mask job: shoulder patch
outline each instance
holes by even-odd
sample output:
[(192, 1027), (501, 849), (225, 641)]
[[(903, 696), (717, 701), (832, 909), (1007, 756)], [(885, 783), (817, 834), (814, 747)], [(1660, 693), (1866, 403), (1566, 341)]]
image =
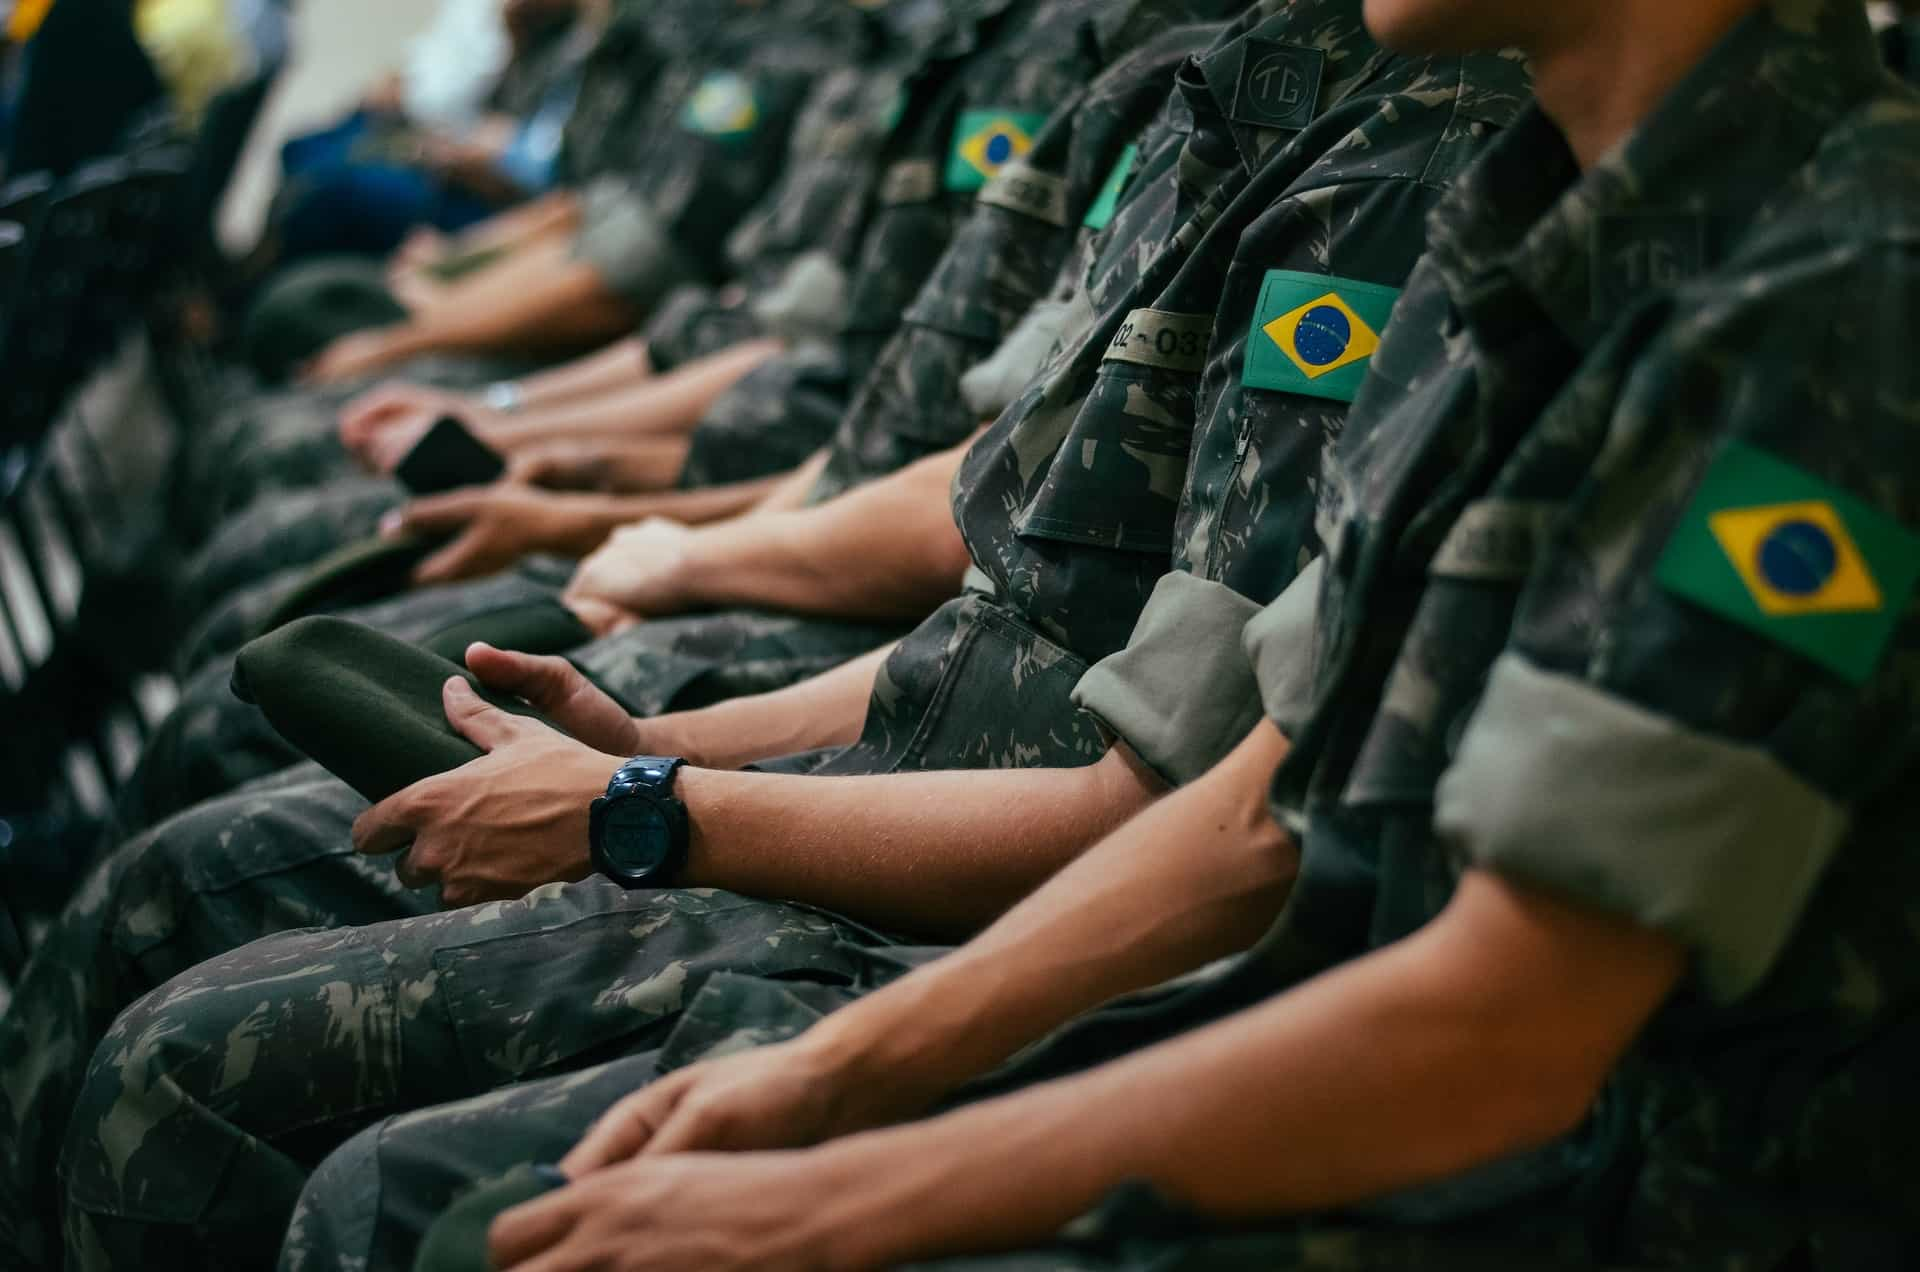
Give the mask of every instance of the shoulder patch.
[(1904, 614), (1920, 572), (1920, 537), (1855, 497), (1755, 447), (1734, 442), (1713, 462), (1656, 567), (1656, 579), (1666, 590), (1799, 653), (1854, 684), (1864, 683), (1874, 672)]
[(1253, 127), (1290, 130), (1306, 129), (1315, 116), (1327, 54), (1319, 48), (1263, 39), (1247, 40), (1230, 116), (1234, 121)]
[(1086, 214), (1083, 224), (1087, 228), (1097, 231), (1103, 229), (1110, 223), (1117, 208), (1120, 196), (1124, 190), (1138, 157), (1138, 146), (1130, 144), (1122, 152), (1112, 173)]
[(719, 138), (742, 137), (752, 133), (759, 121), (758, 103), (751, 84), (745, 77), (733, 72), (715, 72), (706, 76), (687, 101), (681, 116), (683, 126), (694, 133)]
[(1354, 399), (1384, 332), (1400, 292), (1396, 289), (1330, 275), (1274, 270), (1265, 277), (1249, 335), (1242, 381), (1245, 387), (1276, 390), (1346, 402)]
[(952, 192), (966, 193), (979, 191), (1010, 162), (1023, 158), (1031, 151), (1035, 137), (1045, 123), (1046, 115), (1039, 113), (989, 109), (963, 111), (957, 123), (945, 173), (945, 188)]

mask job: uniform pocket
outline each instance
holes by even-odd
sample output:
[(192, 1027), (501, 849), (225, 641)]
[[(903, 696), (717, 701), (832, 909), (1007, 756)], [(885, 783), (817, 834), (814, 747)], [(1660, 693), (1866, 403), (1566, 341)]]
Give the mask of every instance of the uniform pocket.
[(1143, 309), (1132, 311), (1116, 330), (1087, 397), (1054, 452), (1046, 474), (1018, 516), (1014, 528), (1021, 537), (1168, 555), (1189, 464), (1197, 384), (1211, 337), (1211, 316)]

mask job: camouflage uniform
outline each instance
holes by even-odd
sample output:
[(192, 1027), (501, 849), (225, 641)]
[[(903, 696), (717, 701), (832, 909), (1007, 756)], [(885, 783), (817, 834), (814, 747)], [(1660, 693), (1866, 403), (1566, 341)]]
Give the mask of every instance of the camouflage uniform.
[[(1920, 1056), (1920, 973), (1911, 956), (1920, 887), (1912, 840), (1920, 694), (1920, 468), (1899, 443), (1918, 384), (1904, 344), (1915, 304), (1920, 104), (1879, 78), (1852, 0), (1772, 0), (1731, 32), (1628, 142), (1585, 175), (1543, 114), (1522, 119), (1436, 213), (1432, 244), (1325, 471), (1324, 569), (1304, 576), (1307, 640), (1285, 596), (1246, 629), (1239, 683), (1295, 741), (1274, 785), (1274, 814), (1299, 834), (1303, 867), (1284, 914), (1257, 948), (1212, 976), (1121, 1013), (1094, 1013), (977, 1090), (981, 1095), (1087, 1066), (1244, 1006), (1418, 930), (1446, 905), (1464, 868), (1490, 869), (1669, 933), (1692, 951), (1692, 974), (1616, 1069), (1582, 1127), (1559, 1141), (1429, 1186), (1283, 1225), (1223, 1230), (1132, 1188), (1049, 1249), (920, 1265), (943, 1272), (1258, 1267), (1332, 1270), (1607, 1267), (1854, 1269), (1905, 1266), (1920, 1247), (1912, 1101), (1900, 1093)], [(684, 1016), (719, 1024), (695, 1044), (497, 1093), (480, 1102), (389, 1120), (320, 1166), (298, 1211), (282, 1266), (299, 1268), (310, 1249), (402, 1251), (413, 1214), (453, 1195), (474, 1164), (553, 1159), (614, 1096), (677, 1061), (788, 1036), (834, 1004), (834, 988), (804, 1002), (765, 978), (712, 977)], [(1834, 551), (1809, 572), (1769, 543), (1804, 543), (1816, 524)]]
[[(1415, 181), (1438, 163), (1442, 169), (1458, 162), (1449, 145), (1463, 149), (1466, 141), (1452, 130), (1463, 74), (1459, 68), (1397, 62), (1372, 52), (1360, 36), (1355, 5), (1331, 4), (1294, 4), (1275, 16), (1260, 11), (1247, 26), (1228, 45), (1191, 72), (1191, 80), (1147, 146), (1137, 193), (1121, 207), (1112, 235), (1142, 234), (1158, 250), (1139, 253), (1153, 262), (1177, 257), (1176, 277), (1189, 262), (1201, 259), (1194, 251), (1206, 237), (1196, 233), (1183, 242), (1175, 219), (1209, 206), (1209, 194), (1195, 185), (1202, 180), (1234, 185), (1260, 201), (1258, 206), (1223, 196), (1208, 225), (1235, 208), (1244, 219), (1283, 196), (1288, 186), (1269, 187), (1254, 181), (1232, 129), (1217, 106), (1209, 118), (1193, 108), (1226, 94), (1239, 75), (1239, 59), (1233, 56), (1251, 37), (1264, 39), (1281, 31), (1309, 32), (1351, 58), (1327, 84), (1325, 123), (1306, 130), (1297, 145), (1283, 144), (1284, 138), (1250, 139), (1248, 153), (1259, 156), (1262, 167), (1285, 168), (1296, 176), (1315, 170), (1313, 161), (1290, 163), (1308, 142), (1332, 146), (1363, 124), (1395, 165), (1410, 163), (1416, 150), (1421, 154), (1406, 180)], [(1050, 700), (1043, 692), (1019, 703), (1018, 727), (1032, 729), (1032, 743), (1019, 736), (1008, 756), (985, 753), (965, 744), (972, 731), (962, 727), (946, 731), (937, 738), (946, 751), (911, 745), (884, 763), (893, 768), (940, 763), (961, 766), (1000, 762), (1042, 763), (1059, 753), (1045, 743), (1040, 712)], [(195, 1006), (189, 1014), (164, 992), (148, 1001), (155, 1012), (168, 1016), (165, 1023), (145, 1014), (146, 1005), (122, 1018), (116, 1036), (137, 1037), (154, 1030), (171, 1036), (176, 1011), (192, 1017), (195, 1031), (250, 994), (256, 997), (260, 986), (237, 967), (199, 985), (190, 997)], [(589, 891), (575, 885), (530, 899), (525, 913), (516, 913), (510, 923), (515, 934), (537, 936), (544, 926), (545, 895), (551, 895), (555, 904), (580, 905), (593, 895), (644, 927), (646, 915), (658, 913), (657, 899)], [(383, 959), (395, 967), (410, 966), (417, 957), (433, 962), (432, 944), (441, 934), (405, 920), (364, 930), (364, 938), (383, 949)], [(590, 1057), (572, 1044), (557, 1020), (541, 1025), (541, 1064), (550, 1069), (571, 1067)], [(99, 1241), (145, 1246), (155, 1229), (126, 1227), (117, 1219), (105, 1227), (88, 1220), (75, 1229), (76, 1250)], [(184, 1210), (150, 1192), (138, 1206), (148, 1219), (164, 1224), (185, 1220)], [(113, 1088), (115, 1069), (107, 1064), (97, 1070), (101, 1099), (112, 1106), (122, 1098)], [(653, 952), (626, 951), (644, 980), (658, 974), (660, 965)], [(1213, 273), (1216, 291), (1231, 254), (1229, 250), (1204, 254)], [(1076, 352), (1089, 340), (1110, 343), (1114, 332), (1089, 319), (1090, 335), (1074, 344)], [(1129, 252), (1100, 253), (1100, 259), (1114, 263), (1095, 280), (1116, 276)], [(222, 1145), (235, 1142), (206, 1120), (190, 1134), (214, 1136)], [(170, 1130), (160, 1132), (149, 1141), (157, 1147), (163, 1138), (171, 1144), (170, 1155), (176, 1166), (183, 1160)], [(1135, 294), (1135, 288), (1120, 286), (1111, 295), (1103, 289), (1101, 298), (1116, 306)], [(92, 1200), (80, 1201), (82, 1209), (96, 1212), (111, 1208), (130, 1218), (117, 1199), (103, 1206)], [(1368, 171), (1378, 180), (1382, 171), (1358, 156), (1364, 147), (1353, 147), (1355, 171)], [(223, 1099), (221, 1115), (238, 1124), (251, 1118)], [(1435, 106), (1428, 91), (1437, 73), (1448, 90)], [(1402, 119), (1408, 131), (1405, 147), (1398, 146), (1390, 125)], [(1097, 357), (1086, 363), (1065, 355), (1059, 364), (1098, 368), (1102, 360)], [(1418, 238), (1417, 208), (1404, 230), (1409, 239)], [(1022, 670), (1044, 678), (1047, 670), (1037, 659)], [(1063, 691), (1051, 697), (1062, 713), (1071, 712)], [(993, 665), (987, 655), (973, 661), (959, 660), (966, 666)], [(998, 614), (989, 610), (980, 621), (982, 626), (1000, 621)], [(349, 1118), (370, 1114), (373, 1110), (361, 1105)], [(1210, 151), (1219, 161), (1204, 165), (1199, 160)], [(119, 1045), (110, 1039), (101, 1055), (115, 1052)], [(90, 1113), (76, 1120), (76, 1129), (91, 1123)], [(180, 1124), (170, 1113), (165, 1116), (169, 1128)], [(209, 1138), (206, 1149), (226, 1153)], [(195, 1200), (184, 1205), (207, 1215)], [(288, 937), (288, 947), (309, 937)], [(1514, 75), (1513, 69), (1501, 63), (1502, 74)], [(78, 1132), (76, 1146), (91, 1131)], [(489, 1007), (499, 1009), (503, 1000), (495, 1000)], [(586, 1038), (584, 1048), (600, 1045)], [(1092, 756), (1074, 752), (1075, 760)], [(1160, 296), (1158, 288), (1144, 296)], [(159, 1209), (147, 1209), (149, 1200)]]
[[(831, 448), (828, 472), (814, 493), (815, 501), (965, 439), (979, 420), (963, 401), (960, 375), (990, 352), (1070, 251), (1075, 226), (1106, 183), (1127, 143), (1152, 117), (1193, 37), (1175, 30), (1151, 40), (1059, 110), (1015, 176), (1060, 194), (1041, 214), (991, 187), (931, 273), (901, 332), (891, 339)], [(903, 626), (735, 611), (651, 621), (573, 653), (582, 670), (638, 714), (650, 715), (792, 683), (896, 639)], [(122, 830), (133, 830), (297, 758), (252, 709), (225, 692), (227, 657), (297, 581), (290, 578), (244, 593), (202, 622), (194, 653), (218, 658), (196, 672), (173, 716), (150, 744), (141, 769), (119, 795)], [(478, 584), (428, 590), (351, 613), (356, 619), (416, 641), (508, 603), (556, 595), (567, 576), (536, 564)], [(1030, 19), (1067, 27), (1087, 20), (1082, 7), (1068, 3), (1010, 24), (973, 52), (982, 65), (955, 78), (973, 101), (996, 101), (982, 85), (1005, 81), (1009, 51), (1079, 45), (1058, 32), (1028, 39)], [(1181, 10), (1163, 4), (1141, 8), (1132, 32), (1121, 21), (1135, 5), (1103, 8), (1104, 49), (1115, 57), (1150, 31), (1145, 19)], [(378, 518), (378, 496), (371, 493), (359, 516)], [(1042, 92), (1046, 77), (1031, 68), (1020, 75)], [(894, 215), (880, 213), (881, 237)], [(1056, 78), (1081, 72), (1054, 66)]]

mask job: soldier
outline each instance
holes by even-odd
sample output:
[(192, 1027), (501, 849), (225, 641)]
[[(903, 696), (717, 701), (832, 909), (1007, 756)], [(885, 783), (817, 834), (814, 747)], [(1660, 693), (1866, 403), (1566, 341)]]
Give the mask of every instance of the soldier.
[[(852, 1267), (969, 1269), (1901, 1266), (1920, 1241), (1907, 1082), (1919, 1053), (1914, 832), (1920, 472), (1903, 440), (1917, 387), (1910, 357), (1920, 104), (1883, 78), (1854, 0), (1740, 0), (1638, 9), (1373, 0), (1369, 22), (1392, 42), (1520, 44), (1538, 68), (1541, 108), (1502, 138), (1435, 216), (1430, 248), (1327, 470), (1326, 556), (1246, 630), (1237, 691), (1264, 699), (1266, 718), (1221, 766), (1125, 827), (969, 946), (825, 1018), (846, 993), (741, 976), (710, 979), (662, 1050), (378, 1125), (324, 1163), (303, 1198), (282, 1266), (316, 1268), (357, 1251), (405, 1267), (422, 1213), (483, 1172), (545, 1159), (451, 1216), (424, 1267)], [(1447, 323), (1441, 350), (1399, 340), (1421, 313)], [(1252, 945), (1190, 984), (1164, 982)], [(492, 1209), (560, 1187), (492, 1224)], [(1589, 84), (1632, 86), (1607, 103)]]
[[(703, 881), (828, 907), (888, 927), (945, 937), (982, 923), (1152, 793), (1154, 781), (1118, 751), (1095, 763), (1105, 746), (1068, 703), (1081, 655), (1043, 633), (1051, 625), (1101, 651), (1126, 638), (1099, 607), (1145, 600), (1133, 577), (1164, 571), (1177, 494), (1186, 481), (1181, 411), (1190, 415), (1214, 314), (1193, 307), (1219, 295), (1250, 223), (1273, 218), (1247, 258), (1402, 273), (1411, 266), (1423, 213), (1486, 132), (1520, 105), (1525, 70), (1514, 60), (1408, 61), (1388, 57), (1365, 41), (1353, 3), (1258, 5), (1225, 42), (1187, 69), (1165, 121), (1141, 145), (1136, 177), (1092, 259), (1085, 302), (1067, 315), (1069, 338), (982, 449), (997, 455), (1026, 446), (1027, 472), (970, 461), (999, 492), (959, 500), (986, 587), (914, 634), (878, 680), (871, 662), (822, 689), (843, 694), (833, 713), (844, 722), (847, 688), (875, 689), (867, 739), (831, 765), (837, 780), (686, 771), (684, 792), (711, 838), (695, 859), (739, 866)], [(578, 1061), (583, 1049), (639, 1046), (668, 1025), (687, 986), (730, 966), (844, 979), (882, 937), (814, 910), (692, 890), (641, 897), (585, 883), (485, 913), (485, 952), (467, 966), (477, 1012), (471, 1041), (495, 1022), (537, 1046), (483, 1044), (473, 1072), (487, 1086)], [(382, 848), (406, 825), (414, 840), (408, 872), (443, 871), (443, 897), (458, 901), (497, 867), (571, 874), (572, 826), (515, 837), (485, 809), (452, 821), (424, 815), (450, 780), (473, 792), (536, 781), (568, 823), (575, 781), (603, 758), (545, 731), (486, 735), (501, 748), (482, 767), (411, 789), (360, 820), (364, 846)], [(1161, 530), (1159, 564), (1144, 545), (1113, 565), (1065, 566), (1100, 550), (1002, 547), (1009, 495), (1064, 515), (1089, 507), (1081, 482), (1109, 481), (1145, 534)], [(547, 978), (614, 986), (578, 1025), (530, 1021), (514, 1006), (520, 954), (542, 946)], [(207, 1030), (258, 972), (219, 961), (200, 969), (172, 1019), (152, 1029), (134, 1012), (119, 1027), (168, 1051), (177, 1024)], [(356, 936), (405, 985), (418, 980), (401, 945), (448, 947), (474, 929), (436, 916)], [(1312, 102), (1238, 95), (1269, 54), (1321, 72)], [(167, 1222), (153, 1192), (135, 1207), (78, 1238), (152, 1247)], [(626, 939), (554, 941), (553, 920), (619, 910), (619, 932), (661, 933), (642, 950)], [(247, 1082), (187, 1136), (211, 1146), (228, 1125), (255, 1124)], [(281, 1026), (260, 1032), (254, 1074), (263, 1077), (302, 1025), (269, 1009)], [(623, 750), (645, 726), (597, 714), (568, 726)], [(305, 965), (355, 984), (367, 973), (336, 959), (341, 939), (317, 936)], [(1322, 270), (1323, 290), (1386, 323), (1359, 279)], [(852, 861), (833, 848), (857, 824), (889, 843), (886, 855)], [(201, 1151), (161, 1129), (177, 1179), (195, 1179)], [(1053, 766), (1028, 773), (851, 775), (994, 764)], [(1097, 462), (1107, 447), (1135, 456), (1148, 477), (1125, 484), (1125, 467)], [(474, 652), (484, 675), (552, 672)], [(409, 1072), (436, 1071), (412, 1033), (405, 1030)], [(171, 1064), (137, 1042), (134, 1069)], [(1009, 818), (1040, 833), (1004, 856), (1020, 837)], [(1312, 420), (1329, 396), (1299, 396)], [(288, 944), (249, 951), (278, 964)], [(741, 819), (724, 827), (710, 818), (729, 806)], [(302, 1046), (317, 1072), (328, 1049)], [(1117, 577), (1139, 597), (1102, 592)], [(1372, 335), (1350, 331), (1363, 361)], [(1245, 330), (1256, 314), (1240, 308), (1231, 323)], [(560, 968), (559, 958), (613, 961)], [(562, 1015), (570, 996), (544, 997)]]

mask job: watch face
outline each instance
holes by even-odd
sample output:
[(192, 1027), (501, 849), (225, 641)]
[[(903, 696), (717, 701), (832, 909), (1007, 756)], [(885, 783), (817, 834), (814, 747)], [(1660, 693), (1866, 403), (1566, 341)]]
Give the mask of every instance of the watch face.
[(672, 843), (671, 829), (662, 812), (652, 801), (644, 798), (626, 798), (609, 808), (602, 840), (602, 849), (609, 866), (623, 873), (637, 877), (657, 868), (668, 858)]

